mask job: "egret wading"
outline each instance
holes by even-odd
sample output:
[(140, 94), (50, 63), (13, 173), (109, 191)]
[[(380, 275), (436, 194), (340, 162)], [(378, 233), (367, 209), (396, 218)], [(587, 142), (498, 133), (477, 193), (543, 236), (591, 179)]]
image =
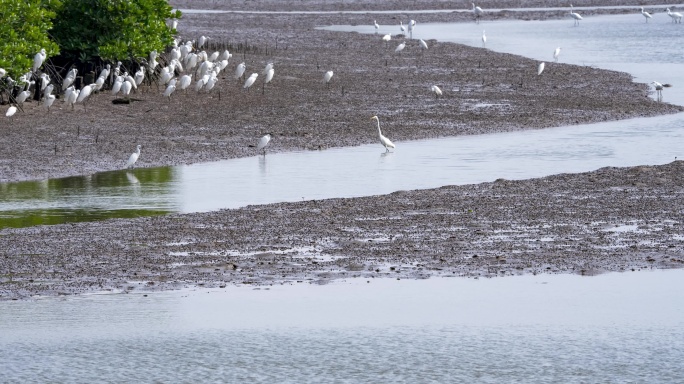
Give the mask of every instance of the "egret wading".
[(486, 48), (486, 44), (487, 38), (485, 32), (485, 30), (483, 30), (482, 36), (481, 40), (482, 38), (482, 47), (485, 48)]
[(653, 84), (656, 91), (657, 99), (658, 101), (662, 101), (662, 91), (664, 88), (668, 88), (673, 86), (670, 84), (663, 84), (656, 81), (653, 81), (652, 84)]
[(561, 50), (561, 47), (557, 47), (554, 51), (553, 56), (555, 62), (558, 62), (558, 58), (560, 54)]
[(646, 21), (647, 24), (648, 22), (648, 20), (652, 18), (652, 15), (649, 13), (645, 11), (643, 7), (641, 7), (641, 14), (645, 17)]
[(476, 5), (474, 3), (470, 3), (472, 4), (472, 11), (474, 15), (477, 24), (480, 21), (479, 19), (484, 15), (484, 13), (483, 9), (478, 6), (474, 6)]
[(570, 4), (571, 9), (569, 14), (574, 20), (574, 26), (578, 26), (579, 25), (579, 21), (583, 19), (580, 15), (579, 13), (574, 12), (574, 10), (572, 4)]
[(260, 138), (258, 143), (257, 146), (257, 150), (259, 151), (263, 150), (263, 154), (265, 157), (266, 153), (266, 148), (268, 145), (272, 137), (272, 133), (268, 133)]
[(379, 30), (379, 25), (375, 19), (374, 22), (374, 26), (376, 35), (377, 34)]
[(386, 148), (386, 152), (389, 152), (389, 148), (395, 148), (395, 145), (386, 137), (382, 134), (380, 127), (379, 119), (377, 116), (373, 116), (372, 118), (371, 116), (371, 120), (375, 120), (377, 122), (377, 126), (379, 138), (382, 145)]
[(136, 150), (135, 152), (131, 154), (126, 164), (125, 168), (129, 168), (133, 166), (137, 161), (139, 157), (141, 150), (141, 145), (137, 145)]

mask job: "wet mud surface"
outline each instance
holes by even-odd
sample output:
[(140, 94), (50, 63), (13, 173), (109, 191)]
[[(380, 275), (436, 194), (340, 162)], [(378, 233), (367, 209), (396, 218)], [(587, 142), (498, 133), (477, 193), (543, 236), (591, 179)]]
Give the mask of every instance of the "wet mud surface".
[[(208, 213), (0, 230), (0, 299), (106, 290), (166, 289), (188, 285), (215, 286), (237, 283), (325, 282), (335, 278), (361, 277), (496, 276), (524, 273), (582, 273), (682, 266), (682, 161), (662, 166), (599, 170), (592, 173), (395, 193), (387, 196), (269, 205)], [(372, 23), (373, 16), (338, 14), (312, 15), (186, 14), (179, 23), (179, 33), (188, 40), (210, 35), (215, 48), (228, 48), (234, 55), (212, 92), (176, 92), (169, 101), (161, 96), (162, 87), (147, 85), (134, 94), (132, 104), (113, 104), (108, 91), (71, 110), (57, 100), (50, 113), (33, 101), (11, 119), (3, 119), (0, 140), (0, 181), (10, 181), (85, 174), (121, 168), (137, 144), (144, 146), (137, 166), (146, 167), (191, 163), (254, 155), (258, 138), (266, 132), (274, 133), (269, 151), (312, 150), (377, 142), (371, 115), (381, 116), (383, 131), (400, 147), (403, 140), (521, 130), (680, 112), (682, 107), (653, 101), (648, 85), (633, 83), (630, 74), (549, 62), (543, 76), (536, 76), (536, 60), (448, 43), (428, 41), (430, 48), (422, 53), (416, 41), (408, 40), (406, 50), (395, 55), (396, 40), (387, 48), (378, 36), (319, 31), (317, 25)], [(248, 73), (261, 73), (267, 62), (275, 62), (275, 79), (262, 90), (261, 83), (248, 91), (232, 76), (236, 65), (244, 60)], [(283, 10), (328, 10), (340, 3), (322, 1), (289, 3), (266, 1), (259, 10)], [(438, 9), (452, 2), (351, 2), (343, 6)], [(469, 13), (411, 15), (421, 21), (471, 21)], [(210, 8), (237, 9), (244, 2), (216, 2)], [(524, 17), (564, 17), (557, 13), (538, 12)], [(328, 87), (321, 80), (327, 70), (336, 72)], [(429, 89), (435, 83), (445, 92), (438, 100)], [(178, 1), (171, 4), (183, 8), (189, 5)], [(539, 6), (563, 6), (546, 1)]]

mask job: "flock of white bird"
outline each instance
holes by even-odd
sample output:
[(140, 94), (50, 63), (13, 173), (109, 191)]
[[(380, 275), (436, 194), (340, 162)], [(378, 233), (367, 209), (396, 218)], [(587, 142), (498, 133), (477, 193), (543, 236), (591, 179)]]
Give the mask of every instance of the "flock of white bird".
[[(161, 68), (158, 78), (165, 89), (162, 95), (169, 98), (177, 89), (185, 91), (190, 87), (195, 77), (194, 91), (199, 92), (203, 90), (210, 92), (219, 80), (218, 76), (227, 66), (232, 54), (228, 51), (208, 53), (202, 48), (210, 38), (202, 35), (197, 41), (187, 41), (183, 43), (176, 39), (170, 52), (167, 65)], [(82, 103), (85, 110), (87, 99), (93, 94), (101, 91), (109, 79), (111, 85), (111, 94), (115, 96), (120, 93), (126, 98), (141, 85), (145, 78), (146, 70), (149, 75), (155, 74), (159, 65), (157, 51), (152, 51), (148, 59), (133, 76), (122, 70), (120, 61), (113, 69), (109, 63), (100, 73), (96, 81), (77, 90), (73, 85), (78, 75), (78, 70), (74, 68), (68, 72), (61, 85), (64, 96), (64, 103), (74, 109), (75, 104)], [(24, 88), (14, 99), (16, 105), (10, 105), (6, 112), (6, 117), (11, 117), (17, 113), (17, 106), (21, 106), (31, 96), (30, 85), (40, 86), (43, 94), (42, 103), (49, 111), (55, 100), (54, 87), (47, 73), (36, 74), (46, 60), (46, 49), (42, 49), (34, 56), (32, 71), (21, 76), (18, 84), (24, 84)], [(374, 116), (370, 119), (376, 121), (380, 141), (387, 151), (396, 146), (382, 133), (378, 116)], [(399, 29), (403, 38), (408, 33), (410, 40), (416, 25), (416, 20), (411, 20), (405, 25), (400, 20)], [(270, 61), (262, 72), (264, 86), (272, 81), (274, 74), (274, 64)], [(256, 149), (266, 155), (266, 148), (273, 136), (269, 133), (260, 138)], [(140, 156), (141, 145), (137, 145), (135, 152), (131, 154), (126, 164), (126, 168), (132, 167)], [(254, 72), (244, 80), (243, 88), (249, 90), (256, 82), (259, 74)], [(245, 63), (241, 61), (236, 68), (233, 78), (238, 79), (244, 76), (247, 68)], [(478, 24), (485, 13), (482, 8), (471, 3), (475, 20)], [(666, 8), (666, 12), (674, 23), (682, 23), (682, 14)], [(672, 85), (654, 81), (653, 84), (658, 96), (658, 101), (662, 99), (662, 89)], [(570, 5), (570, 16), (574, 21), (574, 25), (578, 26), (582, 16)], [(442, 90), (435, 84), (429, 88), (436, 98), (443, 95)], [(333, 70), (324, 73), (323, 81), (328, 87), (333, 76)], [(640, 11), (647, 23), (653, 16), (641, 6)], [(407, 41), (402, 41), (395, 49), (395, 54), (404, 51)], [(537, 75), (541, 75), (545, 68), (545, 62), (540, 62), (537, 68)], [(553, 53), (553, 58), (556, 63), (562, 49), (558, 46)], [(383, 35), (382, 40), (388, 45), (392, 38), (392, 33)], [(486, 48), (487, 36), (483, 29), (481, 40), (483, 48)], [(428, 50), (428, 44), (419, 38), (419, 45), (422, 50)], [(374, 27), (377, 35), (381, 26), (374, 19)], [(4, 78), (7, 72), (0, 67), (0, 78)], [(176, 29), (178, 22), (174, 20), (171, 28)], [(8, 84), (17, 84), (8, 77)], [(177, 73), (182, 74), (179, 78), (175, 77)]]

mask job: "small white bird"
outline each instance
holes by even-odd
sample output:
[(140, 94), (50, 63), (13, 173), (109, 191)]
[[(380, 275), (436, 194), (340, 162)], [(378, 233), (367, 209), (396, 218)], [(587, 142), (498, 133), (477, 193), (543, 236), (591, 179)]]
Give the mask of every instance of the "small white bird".
[(204, 45), (210, 38), (205, 36), (200, 36), (200, 39), (199, 37), (197, 48), (202, 48)]
[(77, 75), (78, 71), (75, 67), (68, 72), (66, 77), (64, 79), (62, 85), (62, 89), (65, 90), (74, 83), (75, 80)]
[(569, 14), (574, 20), (574, 26), (578, 26), (579, 25), (579, 21), (583, 19), (579, 14), (579, 13), (574, 12), (574, 10), (572, 4), (570, 4), (571, 10)]
[(75, 102), (77, 103), (81, 103), (85, 101), (90, 95), (93, 89), (96, 85), (95, 84), (91, 84), (83, 87), (79, 93), (78, 97), (77, 97)]
[(265, 66), (263, 73), (261, 74), (265, 75), (273, 68), (273, 64), (274, 63), (270, 62)]
[(485, 13), (483, 9), (478, 6), (477, 5), (476, 7), (474, 3), (470, 3), (472, 4), (472, 11), (476, 20), (476, 23), (479, 23), (479, 20), (484, 14)]
[(235, 79), (240, 79), (238, 78), (242, 77), (246, 69), (246, 66), (244, 62), (243, 62), (239, 64), (238, 65), (235, 72)]
[(133, 84), (137, 87), (139, 84), (140, 86), (144, 79), (144, 67), (140, 67), (136, 72), (134, 77), (135, 83)]
[(191, 80), (191, 76), (187, 75), (183, 75), (180, 79), (178, 84), (178, 88), (181, 90), (186, 90), (191, 83), (192, 79)]
[(137, 161), (139, 157), (141, 150), (141, 145), (137, 145), (136, 150), (135, 152), (131, 154), (126, 164), (125, 168), (129, 168), (133, 166)]
[(377, 34), (379, 30), (379, 25), (375, 19), (374, 22), (374, 26), (376, 35)]
[(48, 113), (50, 110), (50, 108), (54, 102), (57, 96), (49, 94), (45, 96), (43, 103), (46, 108), (47, 106)]
[(122, 85), (124, 81), (122, 77), (118, 76), (115, 81), (112, 87), (111, 92), (112, 95), (116, 95), (121, 89)]
[(111, 66), (110, 64), (107, 64), (105, 68), (102, 69), (99, 75), (99, 77), (101, 77), (105, 79), (108, 77), (110, 72)]
[(409, 36), (412, 40), (412, 33), (416, 24), (416, 21), (412, 19), (411, 19), (408, 24), (407, 27), (409, 34)]
[(27, 90), (20, 92), (17, 96), (15, 100), (18, 105), (22, 105), (25, 101), (30, 96), (30, 92)]
[(72, 110), (75, 108), (74, 105), (80, 93), (80, 90), (74, 90), (70, 93), (69, 93), (67, 98), (65, 99), (67, 106), (70, 105), (72, 106)]
[(658, 101), (662, 101), (662, 91), (664, 88), (668, 88), (673, 86), (670, 84), (663, 84), (656, 81), (653, 81), (652, 84), (653, 84), (656, 91)]
[(46, 51), (43, 47), (34, 57), (33, 62), (32, 72), (34, 73), (41, 67), (43, 63), (46, 58)]
[(485, 48), (486, 46), (487, 36), (486, 38), (485, 30), (483, 30), (482, 36), (481, 40), (482, 38), (482, 47)]
[(375, 120), (377, 123), (378, 134), (380, 139), (381, 144), (386, 148), (386, 152), (389, 152), (389, 148), (395, 148), (395, 145), (386, 137), (382, 134), (380, 127), (379, 119), (377, 116), (373, 116), (370, 120)]
[(120, 90), (121, 90), (122, 95), (127, 99), (133, 87), (134, 89), (134, 85), (135, 84), (131, 83), (130, 79), (127, 79), (122, 82)]
[(428, 49), (428, 45), (427, 44), (424, 40), (420, 39), (419, 38), (419, 43), (421, 47), (423, 50), (427, 50)]
[(163, 94), (164, 97), (168, 97), (170, 102), (171, 94), (175, 91), (176, 87), (176, 83), (175, 82), (173, 83), (169, 83), (169, 84), (166, 88)]
[(648, 22), (648, 20), (652, 18), (652, 15), (649, 13), (645, 11), (643, 7), (641, 7), (641, 14), (645, 17), (646, 21), (647, 24)]
[(398, 45), (395, 49), (395, 53), (401, 52), (404, 48), (405, 48), (406, 44), (407, 43), (403, 42), (402, 43)]
[(249, 90), (249, 89), (255, 82), (258, 76), (258, 73), (252, 73), (246, 80), (243, 87), (244, 88)]
[(331, 70), (325, 73), (323, 77), (323, 80), (329, 88), (329, 85), (330, 81), (333, 76), (333, 71)]
[(432, 85), (431, 87), (431, 91), (434, 93), (436, 98), (437, 98), (443, 94), (441, 89), (436, 85)]
[(10, 106), (6, 112), (5, 116), (6, 115), (8, 117), (12, 117), (17, 111), (17, 107), (15, 106)]
[(553, 55), (554, 61), (557, 62), (561, 51), (561, 47), (558, 47), (554, 50)]
[(270, 68), (268, 72), (267, 71), (266, 76), (264, 80), (264, 84), (266, 84), (270, 82), (273, 78), (274, 74), (274, 69), (272, 68)]
[(260, 151), (263, 149), (263, 153), (265, 157), (266, 152), (266, 148), (268, 145), (272, 137), (272, 134), (268, 133), (260, 138), (257, 145), (257, 150)]
[(403, 21), (400, 21), (400, 30), (402, 34), (406, 31), (406, 30), (403, 24)]
[(391, 39), (391, 34), (387, 34), (383, 36), (382, 39), (386, 44), (386, 47), (388, 47), (389, 42)]
[(537, 73), (539, 76), (543, 72), (545, 67), (545, 63), (543, 62), (541, 62), (538, 66)]

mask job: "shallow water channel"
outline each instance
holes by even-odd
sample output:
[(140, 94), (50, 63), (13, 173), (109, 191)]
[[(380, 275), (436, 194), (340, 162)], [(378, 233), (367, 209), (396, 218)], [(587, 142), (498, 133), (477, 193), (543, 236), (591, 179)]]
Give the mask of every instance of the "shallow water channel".
[(89, 295), (66, 298), (0, 302), (0, 330), (0, 347), (2, 382), (98, 382), (103, 380), (117, 382), (349, 382), (566, 382), (681, 382), (684, 378), (684, 306), (684, 270), (610, 273), (589, 278), (575, 275), (539, 275), (487, 279), (441, 278), (425, 280), (356, 279), (324, 285), (289, 284), (257, 289), (246, 285), (212, 290), (187, 290), (148, 294), (141, 293)]
[[(590, 171), (605, 166), (626, 166), (666, 163), (684, 156), (681, 149), (684, 114), (531, 131), (404, 142), (397, 142), (396, 152), (387, 154), (379, 144), (317, 151), (285, 153), (184, 166), (101, 173), (87, 176), (18, 183), (0, 183), (0, 228), (129, 217), (177, 212), (186, 213), (277, 202), (384, 194), (399, 190), (433, 188), (451, 184), (463, 184), (493, 181), (499, 178), (522, 179), (561, 173)], [(684, 49), (674, 49), (672, 44), (682, 32), (682, 26), (670, 23), (666, 14), (657, 14), (647, 25), (639, 13), (632, 15), (587, 17), (579, 27), (572, 27), (572, 20), (528, 21), (513, 20), (476, 23), (441, 24), (419, 23), (414, 32), (414, 38), (436, 39), (480, 46), (481, 29), (487, 28), (489, 49), (519, 54), (544, 60), (550, 59), (556, 46), (563, 47), (560, 62), (590, 65), (634, 73), (638, 82), (657, 80), (684, 86)], [(684, 95), (677, 86), (663, 91), (665, 101), (684, 104)], [(368, 25), (330, 27), (329, 29), (375, 33), (370, 20)], [(381, 25), (381, 32), (399, 32), (398, 26)], [(358, 22), (358, 14), (349, 16)]]

